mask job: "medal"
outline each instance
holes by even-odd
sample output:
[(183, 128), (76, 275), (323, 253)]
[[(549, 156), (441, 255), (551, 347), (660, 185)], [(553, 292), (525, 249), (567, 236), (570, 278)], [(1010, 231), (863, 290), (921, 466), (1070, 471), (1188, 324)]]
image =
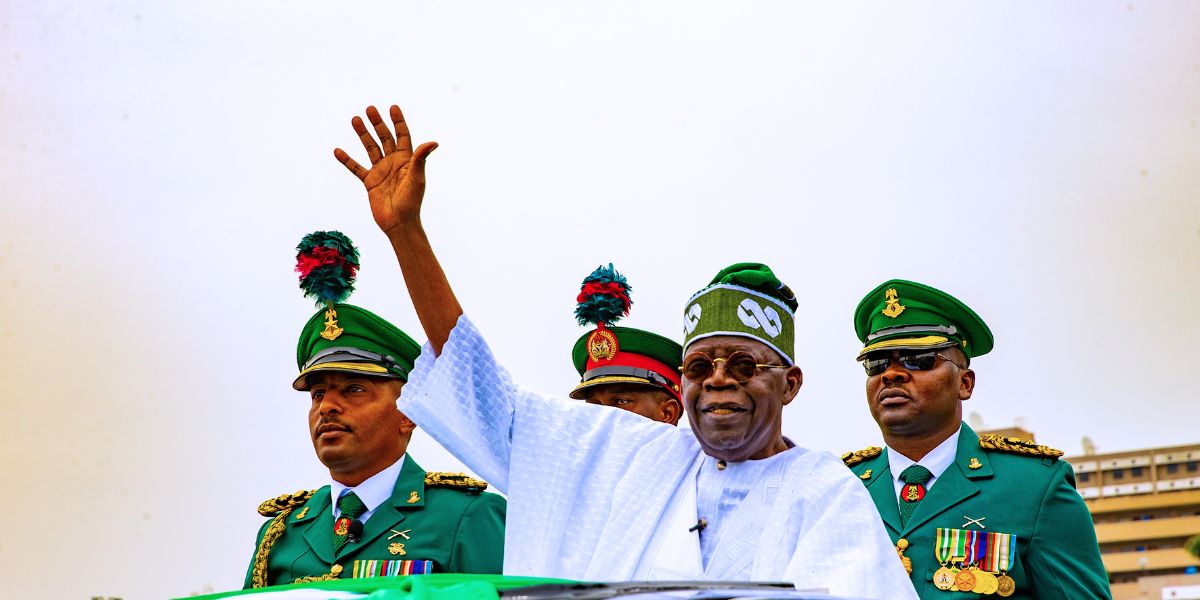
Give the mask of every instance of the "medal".
[(959, 569), (950, 567), (961, 559), (961, 530), (938, 528), (936, 532), (936, 537), (934, 550), (937, 561), (941, 566), (934, 574), (932, 580), (934, 584), (939, 590), (956, 591), (956, 575)]
[(955, 578), (953, 571), (952, 571), (944, 565), (934, 573), (932, 580), (934, 584), (938, 589), (945, 590), (949, 590), (954, 586)]
[(1014, 579), (1007, 574), (1012, 565), (1016, 552), (1017, 536), (1006, 533), (993, 532), (987, 535), (988, 554), (983, 562), (984, 569), (993, 573), (997, 573), (995, 591), (999, 596), (1006, 597), (1013, 595), (1016, 588)]
[(975, 573), (977, 581), (974, 592), (987, 595), (995, 593), (998, 586), (996, 575), (984, 570), (977, 570)]
[(973, 590), (976, 584), (976, 578), (973, 571), (970, 569), (962, 569), (954, 576), (954, 587), (963, 592), (969, 592)]
[(1015, 591), (1015, 581), (1006, 574), (1001, 574), (997, 579), (997, 594), (1002, 597), (1007, 597), (1012, 595)]

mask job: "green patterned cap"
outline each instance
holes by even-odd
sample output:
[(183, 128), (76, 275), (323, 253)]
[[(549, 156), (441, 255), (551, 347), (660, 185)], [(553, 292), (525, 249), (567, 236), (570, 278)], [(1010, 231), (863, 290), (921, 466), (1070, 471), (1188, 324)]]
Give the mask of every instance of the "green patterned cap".
[(309, 389), (308, 374), (318, 371), (337, 371), (400, 379), (405, 382), (422, 348), (413, 339), (391, 323), (365, 309), (349, 304), (331, 303), (312, 316), (301, 331), (297, 347), (297, 364), (301, 371), (293, 383), (294, 389), (303, 391)]
[(698, 292), (689, 299), (684, 316), (685, 349), (696, 340), (719, 335), (730, 335), (755, 339), (774, 349), (789, 365), (793, 364), (794, 340), (794, 314), (798, 303), (792, 291), (777, 278), (768, 266), (760, 263), (737, 263), (720, 271), (707, 287)]
[(989, 328), (975, 312), (953, 296), (930, 286), (906, 280), (892, 279), (878, 286), (864, 297), (856, 309), (854, 319), (856, 334), (864, 346), (857, 356), (862, 361), (868, 353), (877, 350), (912, 349), (930, 349), (958, 346), (968, 358), (984, 355), (993, 348), (994, 340)]

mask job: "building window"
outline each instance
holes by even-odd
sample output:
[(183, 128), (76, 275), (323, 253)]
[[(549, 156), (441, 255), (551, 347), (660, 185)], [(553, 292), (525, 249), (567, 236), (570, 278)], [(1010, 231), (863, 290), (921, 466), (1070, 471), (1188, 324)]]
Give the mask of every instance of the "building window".
[(1142, 476), (1143, 468), (1141, 467), (1131, 467), (1131, 477), (1138, 477)]
[(1174, 474), (1178, 472), (1179, 465), (1175, 463), (1166, 465), (1166, 472), (1169, 474)]
[(1187, 471), (1190, 472), (1196, 472), (1198, 468), (1198, 464), (1196, 461), (1192, 461), (1187, 463)]
[(1117, 469), (1112, 472), (1112, 474), (1114, 479), (1123, 479), (1124, 475), (1124, 471), (1121, 469)]
[(1089, 473), (1081, 473), (1079, 476), (1079, 480), (1081, 483), (1085, 483), (1089, 481), (1090, 475)]

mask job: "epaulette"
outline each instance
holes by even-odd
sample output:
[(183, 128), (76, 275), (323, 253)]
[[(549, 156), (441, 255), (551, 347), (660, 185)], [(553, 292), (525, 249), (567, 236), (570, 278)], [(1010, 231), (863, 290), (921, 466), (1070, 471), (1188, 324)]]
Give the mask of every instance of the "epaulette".
[(307, 502), (317, 490), (303, 490), (288, 494), (283, 494), (274, 498), (266, 500), (259, 505), (258, 510), (259, 514), (265, 517), (272, 517), (276, 516), (286, 509), (297, 507)]
[(463, 473), (433, 472), (427, 472), (425, 476), (425, 485), (428, 487), (448, 487), (476, 493), (484, 491), (488, 486), (487, 482), (482, 480), (469, 477)]
[(1007, 437), (996, 434), (984, 434), (979, 436), (979, 446), (985, 449), (1036, 457), (1058, 458), (1064, 455), (1063, 451), (1043, 445), (1037, 444), (1031, 441), (1016, 437)]
[(869, 459), (879, 456), (882, 452), (882, 447), (870, 446), (863, 449), (843, 454), (841, 458), (847, 467), (849, 467)]

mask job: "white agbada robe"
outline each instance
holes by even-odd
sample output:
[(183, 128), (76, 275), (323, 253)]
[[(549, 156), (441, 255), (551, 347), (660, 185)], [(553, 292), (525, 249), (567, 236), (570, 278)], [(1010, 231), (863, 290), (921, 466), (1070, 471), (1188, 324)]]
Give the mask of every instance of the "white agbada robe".
[(508, 496), (504, 573), (595, 581), (650, 580), (724, 580), (791, 581), (796, 587), (858, 598), (917, 598), (867, 490), (839, 460), (830, 454), (792, 447), (770, 477), (760, 477), (722, 525), (722, 538), (704, 568), (698, 533), (688, 530), (697, 523), (697, 483), (701, 468), (715, 469), (715, 460), (704, 454), (691, 431), (658, 423), (626, 411), (540, 396), (516, 387), (471, 322), (463, 315), (437, 358), (426, 344), (397, 403), (400, 409), (463, 463)]

